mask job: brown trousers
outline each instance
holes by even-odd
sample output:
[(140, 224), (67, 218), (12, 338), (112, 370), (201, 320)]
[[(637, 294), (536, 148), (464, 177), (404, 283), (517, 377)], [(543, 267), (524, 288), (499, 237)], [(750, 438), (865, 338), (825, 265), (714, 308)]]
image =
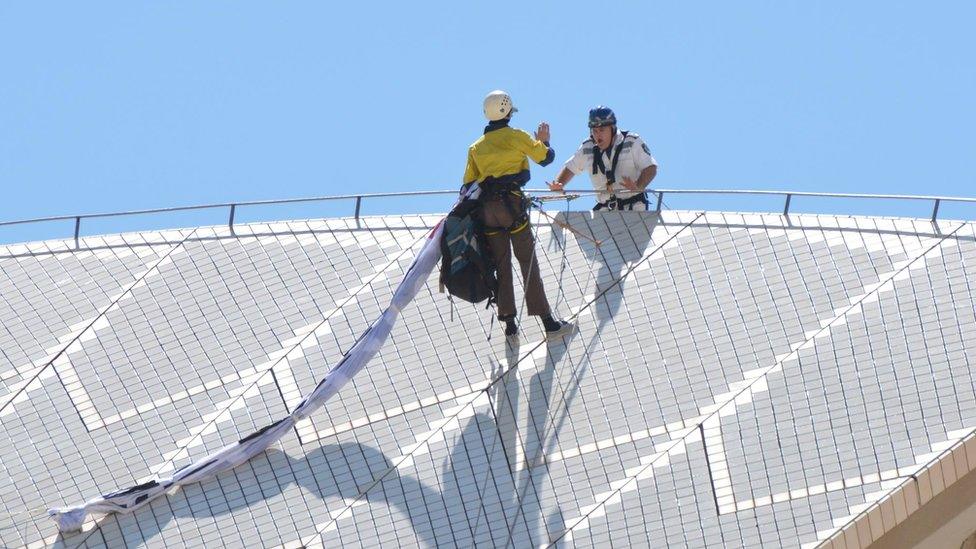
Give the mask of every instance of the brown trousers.
[(535, 242), (532, 233), (531, 225), (527, 224), (519, 231), (512, 233), (506, 230), (500, 230), (496, 227), (509, 228), (524, 212), (522, 197), (507, 193), (501, 196), (495, 196), (485, 201), (483, 209), (483, 220), (488, 234), (487, 241), (497, 267), (498, 284), (497, 309), (499, 319), (512, 318), (516, 315), (511, 255), (513, 251), (521, 267), (525, 291), (527, 309), (528, 315), (543, 316), (550, 314), (550, 307), (546, 297), (538, 267), (538, 259), (534, 253)]

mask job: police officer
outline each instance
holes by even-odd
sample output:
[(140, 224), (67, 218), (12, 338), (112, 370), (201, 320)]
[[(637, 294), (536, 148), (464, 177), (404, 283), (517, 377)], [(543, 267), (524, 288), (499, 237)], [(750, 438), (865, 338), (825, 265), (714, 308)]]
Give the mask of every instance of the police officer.
[(498, 283), (497, 306), (498, 317), (505, 325), (505, 334), (512, 337), (518, 333), (511, 261), (512, 250), (520, 265), (523, 277), (528, 315), (541, 316), (546, 332), (550, 335), (561, 333), (569, 327), (569, 323), (553, 317), (540, 277), (526, 201), (521, 189), (530, 178), (528, 158), (544, 167), (553, 161), (555, 153), (549, 145), (549, 128), (547, 122), (540, 123), (534, 138), (526, 131), (509, 127), (510, 118), (517, 110), (506, 92), (497, 90), (488, 94), (484, 100), (483, 111), (489, 122), (482, 136), (469, 147), (464, 185), (477, 183), (481, 186), (482, 214), (487, 240), (497, 268)]
[(593, 186), (598, 192), (598, 203), (592, 210), (635, 210), (646, 211), (649, 207), (646, 189), (657, 173), (657, 164), (646, 144), (636, 133), (618, 131), (616, 118), (610, 107), (598, 106), (589, 111), (590, 136), (564, 165), (554, 182), (548, 184), (551, 190), (562, 191), (567, 183), (578, 173), (589, 172)]

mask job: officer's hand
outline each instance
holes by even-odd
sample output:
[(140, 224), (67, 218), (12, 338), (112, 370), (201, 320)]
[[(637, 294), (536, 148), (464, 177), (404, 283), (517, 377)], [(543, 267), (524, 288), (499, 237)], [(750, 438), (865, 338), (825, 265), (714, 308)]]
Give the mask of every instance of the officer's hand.
[(566, 184), (567, 183), (561, 183), (557, 180), (549, 183), (548, 184), (549, 189), (553, 191), (561, 192), (563, 191)]
[(622, 185), (627, 189), (633, 191), (637, 191), (638, 189), (636, 181), (625, 176), (622, 179)]
[(539, 124), (538, 129), (534, 137), (539, 141), (548, 143), (550, 140), (550, 132), (549, 125), (544, 121)]

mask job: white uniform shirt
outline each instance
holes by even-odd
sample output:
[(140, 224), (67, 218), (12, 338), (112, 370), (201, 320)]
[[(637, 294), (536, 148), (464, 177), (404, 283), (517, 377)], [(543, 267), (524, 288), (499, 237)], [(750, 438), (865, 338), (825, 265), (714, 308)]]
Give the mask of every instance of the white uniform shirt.
[(612, 169), (613, 158), (619, 144), (623, 142), (615, 173), (614, 194), (619, 199), (626, 199), (638, 194), (625, 188), (622, 183), (624, 177), (636, 181), (643, 170), (650, 166), (657, 166), (656, 162), (647, 146), (638, 134), (628, 132), (625, 138), (622, 132), (618, 130), (608, 151), (600, 152), (592, 138), (586, 140), (564, 166), (576, 175), (583, 173), (588, 173), (595, 190), (599, 191), (598, 202), (605, 202), (610, 199), (610, 195), (607, 191), (607, 175), (598, 169), (597, 173), (593, 174), (594, 154), (602, 154), (603, 164), (607, 172)]

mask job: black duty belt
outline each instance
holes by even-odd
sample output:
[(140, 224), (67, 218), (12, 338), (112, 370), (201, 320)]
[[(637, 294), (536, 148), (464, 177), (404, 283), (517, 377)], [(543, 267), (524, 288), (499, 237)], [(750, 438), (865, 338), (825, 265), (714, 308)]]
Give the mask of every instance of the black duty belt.
[(599, 202), (594, 206), (593, 211), (598, 211), (603, 209), (612, 210), (632, 210), (635, 203), (643, 203), (648, 210), (649, 208), (649, 202), (646, 191), (642, 193), (637, 194), (625, 199), (619, 199), (613, 196), (608, 200), (604, 202)]

